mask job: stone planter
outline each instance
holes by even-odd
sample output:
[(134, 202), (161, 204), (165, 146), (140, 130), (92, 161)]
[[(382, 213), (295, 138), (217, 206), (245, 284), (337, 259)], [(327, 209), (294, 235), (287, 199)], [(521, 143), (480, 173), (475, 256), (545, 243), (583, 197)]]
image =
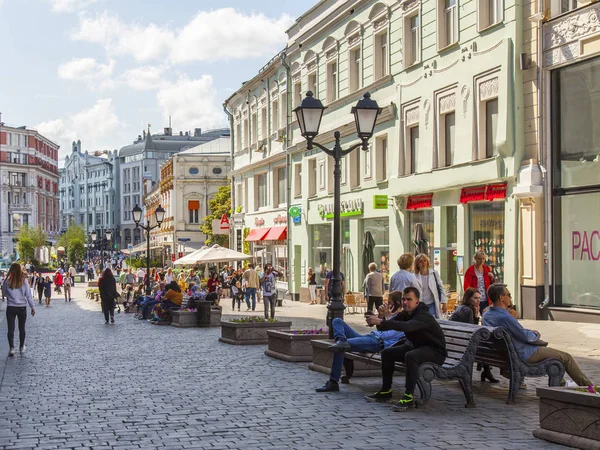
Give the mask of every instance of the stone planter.
[(212, 307), (211, 310), (211, 320), (210, 327), (219, 327), (221, 324), (222, 311), (221, 308), (217, 307)]
[(553, 387), (537, 388), (536, 393), (539, 398), (539, 412), (540, 428), (534, 431), (533, 435), (538, 438), (572, 447), (589, 450), (600, 450), (600, 395), (594, 395), (565, 388)]
[[(327, 349), (334, 342), (331, 340), (312, 340), (311, 342), (313, 354), (313, 358), (308, 367), (311, 370), (323, 373), (329, 375), (330, 373), (334, 354)], [(353, 377), (381, 377), (381, 368), (379, 364), (372, 362), (354, 361), (354, 370)]]
[(178, 327), (197, 327), (197, 312), (182, 311), (176, 310), (171, 310), (170, 315), (171, 313), (172, 320), (171, 325)]
[(328, 334), (309, 334), (305, 335), (299, 334), (292, 334), (286, 331), (272, 330), (267, 330), (268, 340), (268, 349), (264, 352), (268, 356), (290, 362), (311, 362), (313, 356), (311, 340), (316, 339), (327, 339)]
[(222, 335), (219, 341), (229, 344), (238, 345), (245, 345), (268, 344), (268, 330), (289, 330), (291, 326), (291, 322), (276, 322), (272, 323), (268, 322), (262, 323), (240, 323), (220, 321)]

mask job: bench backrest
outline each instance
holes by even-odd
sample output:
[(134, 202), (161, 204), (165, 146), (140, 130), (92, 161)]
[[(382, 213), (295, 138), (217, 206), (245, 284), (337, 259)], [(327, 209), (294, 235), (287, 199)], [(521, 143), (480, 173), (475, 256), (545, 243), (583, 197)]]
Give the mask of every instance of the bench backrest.
[(443, 320), (438, 320), (446, 339), (446, 346), (448, 354), (444, 364), (450, 366), (455, 366), (459, 364), (470, 364), (474, 361), (477, 348), (481, 340), (488, 340), (491, 333), (488, 327)]
[(490, 365), (502, 369), (511, 369), (510, 349), (509, 346), (515, 347), (512, 340), (505, 330), (502, 327), (492, 328), (492, 332), (489, 339), (481, 340), (477, 348), (476, 359), (477, 362)]

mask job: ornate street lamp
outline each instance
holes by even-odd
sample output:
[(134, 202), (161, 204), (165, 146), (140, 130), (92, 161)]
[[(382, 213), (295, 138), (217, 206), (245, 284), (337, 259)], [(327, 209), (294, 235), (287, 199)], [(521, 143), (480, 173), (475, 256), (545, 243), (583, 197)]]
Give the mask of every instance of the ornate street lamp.
[(108, 229), (105, 234), (106, 240), (107, 240), (108, 250), (109, 260), (111, 257), (111, 247), (112, 231), (109, 229)]
[(333, 149), (329, 149), (318, 143), (312, 142), (318, 134), (322, 118), (325, 108), (320, 100), (314, 98), (312, 92), (308, 91), (302, 103), (293, 110), (297, 117), (301, 134), (307, 141), (307, 149), (311, 150), (314, 145), (334, 159), (334, 215), (333, 224), (334, 228), (333, 259), (332, 297), (328, 304), (328, 312), (327, 321), (329, 328), (329, 337), (333, 339), (333, 329), (331, 322), (335, 317), (343, 318), (344, 305), (342, 295), (342, 283), (340, 273), (341, 235), (340, 187), (341, 181), (341, 159), (360, 146), (364, 151), (368, 151), (368, 141), (373, 135), (377, 117), (381, 112), (377, 102), (371, 99), (369, 92), (365, 93), (363, 97), (350, 111), (354, 116), (358, 136), (362, 143), (356, 144), (345, 150), (341, 149), (340, 140), (341, 135), (339, 131), (334, 132), (335, 143)]
[(146, 226), (140, 224), (143, 212), (141, 208), (136, 204), (132, 211), (133, 219), (137, 227), (141, 228), (146, 231), (147, 247), (147, 262), (146, 285), (146, 294), (148, 297), (151, 293), (150, 274), (150, 231), (156, 228), (160, 227), (164, 219), (165, 214), (165, 210), (159, 205), (155, 212), (155, 217), (157, 224), (151, 227), (150, 224), (144, 225)]

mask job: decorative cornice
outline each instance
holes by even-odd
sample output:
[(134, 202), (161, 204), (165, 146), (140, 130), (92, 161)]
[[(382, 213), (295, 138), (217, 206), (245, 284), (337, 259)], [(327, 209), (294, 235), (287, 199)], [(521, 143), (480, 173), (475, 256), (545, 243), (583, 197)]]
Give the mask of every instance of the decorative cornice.
[(499, 77), (495, 77), (488, 80), (484, 81), (479, 84), (479, 100), (484, 101), (492, 98), (496, 98), (498, 96), (499, 88)]
[(454, 111), (456, 108), (456, 92), (451, 92), (453, 93), (448, 94), (438, 97), (439, 114), (445, 114)]

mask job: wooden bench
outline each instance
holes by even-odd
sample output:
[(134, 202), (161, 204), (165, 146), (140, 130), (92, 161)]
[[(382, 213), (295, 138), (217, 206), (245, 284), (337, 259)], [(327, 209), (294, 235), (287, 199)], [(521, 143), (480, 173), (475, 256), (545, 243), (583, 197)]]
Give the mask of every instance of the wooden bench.
[[(475, 325), (446, 321), (439, 321), (446, 339), (448, 356), (441, 366), (433, 363), (425, 363), (420, 365), (417, 377), (417, 385), (421, 394), (421, 398), (418, 403), (423, 406), (431, 399), (431, 383), (434, 379), (445, 380), (458, 380), (465, 396), (466, 406), (471, 408), (476, 406), (472, 391), (472, 372), (477, 348), (480, 341), (489, 339), (493, 329)], [(381, 358), (379, 354), (375, 354), (352, 352), (346, 352), (343, 356), (347, 359), (374, 367), (381, 366)], [(320, 370), (315, 368), (315, 362), (323, 358), (323, 353), (332, 341), (325, 341), (313, 340), (313, 364), (308, 367), (314, 370)], [(404, 372), (404, 364), (396, 362), (396, 371)]]
[(477, 348), (475, 362), (491, 366), (500, 368), (502, 374), (509, 379), (509, 390), (507, 404), (514, 404), (516, 401), (516, 395), (525, 377), (534, 377), (549, 376), (548, 382), (549, 386), (559, 386), (564, 376), (565, 370), (562, 364), (559, 360), (551, 358), (535, 364), (530, 364), (522, 361), (517, 352), (512, 337), (508, 331), (502, 327), (492, 328), (493, 332), (489, 339), (482, 340)]

